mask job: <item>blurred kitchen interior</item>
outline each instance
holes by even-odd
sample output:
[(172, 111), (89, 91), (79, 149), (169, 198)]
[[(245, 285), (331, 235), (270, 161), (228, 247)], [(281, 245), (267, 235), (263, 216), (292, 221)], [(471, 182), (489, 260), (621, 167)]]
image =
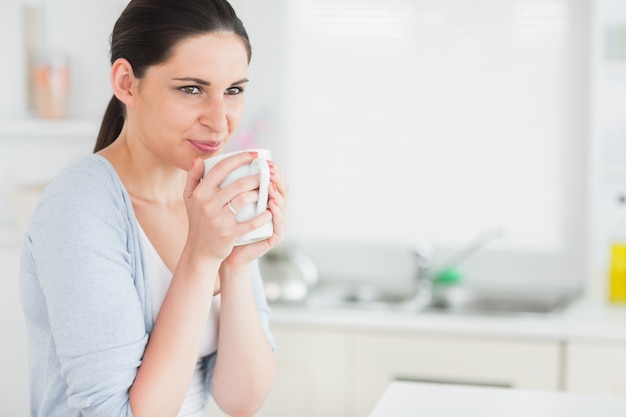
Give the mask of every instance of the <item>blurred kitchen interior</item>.
[[(496, 229), (499, 235), (463, 261), (461, 281), (479, 286), (579, 293), (590, 303), (609, 308), (609, 316), (620, 313), (621, 307), (608, 302), (608, 272), (611, 244), (626, 213), (626, 31), (626, 2), (617, 0), (231, 0), (250, 34), (253, 50), (245, 118), (229, 148), (269, 147), (290, 178), (289, 229), (288, 240), (317, 263), (321, 278), (354, 281), (367, 275), (371, 285), (384, 278), (370, 272), (377, 267), (395, 277), (397, 264), (387, 264), (380, 248), (404, 248), (427, 245), (436, 261)], [(0, 73), (4, 83), (0, 112), (0, 252), (5, 270), (0, 291), (3, 374), (0, 385), (0, 411), (27, 414), (25, 328), (19, 306), (17, 278), (19, 243), (26, 221), (40, 190), (68, 160), (91, 151), (101, 116), (110, 97), (107, 37), (126, 0), (4, 0), (0, 5), (0, 29), (3, 57)], [(68, 71), (67, 114), (59, 116), (33, 106), (32, 70), (42, 63), (61, 62)], [(362, 416), (368, 405), (354, 404), (348, 398), (372, 392), (352, 380), (353, 368), (342, 375), (344, 398), (330, 397), (342, 412), (324, 410), (325, 415)], [(565, 357), (557, 355), (554, 389), (568, 390), (567, 372), (560, 368)], [(352, 328), (347, 323), (335, 340), (348, 352), (354, 344)], [(587, 391), (626, 393), (626, 383), (613, 385)], [(277, 324), (277, 331), (289, 341), (289, 325), (299, 329), (299, 323)], [(565, 352), (561, 333), (554, 338), (556, 353)], [(615, 354), (626, 356), (625, 335), (619, 346)], [(327, 363), (344, 363), (334, 355)], [(382, 340), (366, 334), (373, 345)], [(274, 309), (280, 319), (281, 304)]]

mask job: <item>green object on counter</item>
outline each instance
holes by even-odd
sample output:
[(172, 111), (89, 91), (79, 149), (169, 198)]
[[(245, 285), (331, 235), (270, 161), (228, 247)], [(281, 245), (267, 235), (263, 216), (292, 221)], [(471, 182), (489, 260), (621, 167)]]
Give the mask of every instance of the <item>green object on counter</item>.
[(459, 283), (461, 280), (461, 275), (457, 269), (453, 268), (445, 269), (438, 274), (435, 280), (435, 284), (446, 284), (446, 285)]

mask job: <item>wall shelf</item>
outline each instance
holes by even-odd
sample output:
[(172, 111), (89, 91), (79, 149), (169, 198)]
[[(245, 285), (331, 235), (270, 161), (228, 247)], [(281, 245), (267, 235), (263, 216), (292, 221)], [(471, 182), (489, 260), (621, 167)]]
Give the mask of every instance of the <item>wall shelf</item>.
[(99, 128), (99, 122), (94, 120), (79, 119), (48, 120), (25, 117), (17, 119), (0, 119), (0, 139), (14, 137), (54, 137), (58, 136), (69, 137), (84, 137), (95, 138)]

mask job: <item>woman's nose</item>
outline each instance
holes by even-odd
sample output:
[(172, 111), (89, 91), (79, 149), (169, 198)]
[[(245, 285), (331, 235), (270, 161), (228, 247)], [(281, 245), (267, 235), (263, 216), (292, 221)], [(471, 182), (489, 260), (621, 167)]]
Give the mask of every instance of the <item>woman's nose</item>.
[(201, 120), (202, 124), (210, 128), (214, 133), (222, 133), (227, 131), (228, 127), (226, 106), (224, 100), (224, 96), (211, 98), (205, 107)]

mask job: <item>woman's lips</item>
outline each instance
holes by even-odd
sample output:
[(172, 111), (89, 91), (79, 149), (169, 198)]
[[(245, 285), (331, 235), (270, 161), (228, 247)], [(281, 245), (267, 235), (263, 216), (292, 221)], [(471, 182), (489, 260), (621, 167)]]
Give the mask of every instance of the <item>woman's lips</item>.
[(201, 153), (210, 154), (214, 153), (220, 149), (222, 142), (220, 141), (203, 141), (189, 140), (189, 142), (195, 149)]

